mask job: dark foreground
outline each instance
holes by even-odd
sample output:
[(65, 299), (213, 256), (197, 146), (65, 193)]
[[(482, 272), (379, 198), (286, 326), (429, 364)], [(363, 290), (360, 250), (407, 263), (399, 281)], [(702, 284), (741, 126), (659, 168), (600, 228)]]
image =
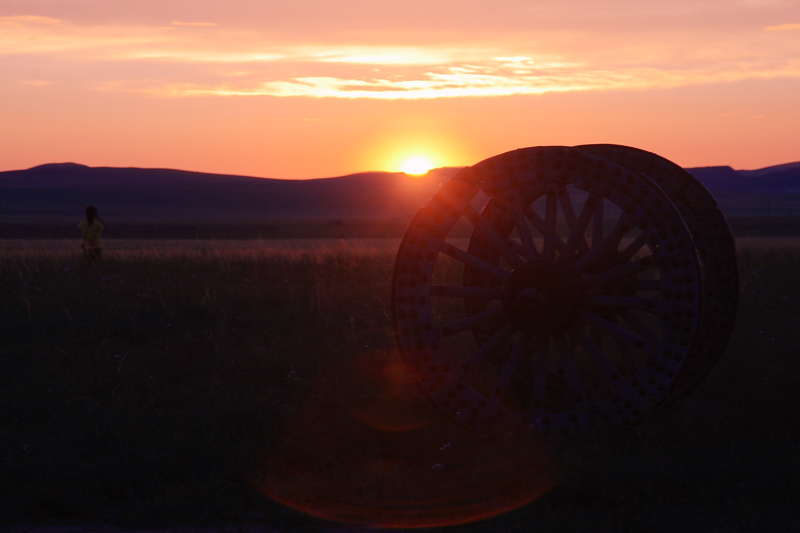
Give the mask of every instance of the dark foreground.
[(388, 311), (388, 291), (394, 252), (391, 246), (338, 246), (329, 249), (119, 250), (96, 269), (80, 263), (72, 251), (5, 252), (0, 260), (0, 530), (52, 533), (138, 531), (250, 532), (371, 531), (380, 527), (427, 527), (445, 531), (706, 532), (787, 532), (800, 530), (800, 400), (800, 359), (796, 355), (800, 308), (800, 248), (797, 241), (740, 241), (741, 305), (737, 326), (726, 354), (705, 382), (686, 399), (638, 427), (548, 446), (526, 436), (471, 434), (437, 413), (409, 380), (395, 352)]

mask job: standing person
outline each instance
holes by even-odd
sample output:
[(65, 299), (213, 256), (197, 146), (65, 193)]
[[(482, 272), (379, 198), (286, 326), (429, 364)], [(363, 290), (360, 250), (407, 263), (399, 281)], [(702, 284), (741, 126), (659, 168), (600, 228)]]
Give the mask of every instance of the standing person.
[(82, 239), (82, 248), (84, 252), (84, 256), (91, 262), (96, 262), (101, 259), (102, 251), (102, 233), (107, 226), (98, 215), (96, 206), (87, 206), (85, 212), (85, 219), (78, 224), (78, 228), (81, 233)]

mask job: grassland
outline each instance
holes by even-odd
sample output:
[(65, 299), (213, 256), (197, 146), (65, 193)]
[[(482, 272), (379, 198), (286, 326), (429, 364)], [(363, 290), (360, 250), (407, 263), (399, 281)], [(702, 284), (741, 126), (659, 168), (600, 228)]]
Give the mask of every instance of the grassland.
[[(138, 218), (115, 217), (107, 219), (116, 240), (213, 240), (218, 241), (312, 239), (401, 239), (408, 225), (411, 216), (396, 217), (325, 217), (200, 219)], [(770, 211), (763, 207), (749, 209), (743, 200), (729, 207), (735, 214), (726, 218), (735, 237), (800, 237), (800, 207), (795, 206), (799, 201), (791, 197), (785, 202), (793, 202), (790, 206)], [(75, 239), (77, 218), (60, 216), (12, 216), (0, 214), (0, 241), (19, 239), (46, 240)], [(462, 222), (453, 230), (460, 236), (470, 236), (473, 227)]]
[[(273, 501), (330, 516), (332, 506), (358, 503), (349, 516), (379, 523), (374, 509), (388, 513), (395, 489), (406, 504), (418, 493), (420, 524), (443, 524), (447, 521), (422, 520), (440, 504), (454, 522), (468, 506), (445, 508), (463, 494), (475, 501), (492, 500), (504, 514), (451, 528), (455, 531), (774, 532), (800, 530), (800, 413), (797, 333), (800, 322), (800, 239), (739, 239), (741, 290), (737, 326), (724, 357), (711, 374), (686, 400), (637, 427), (584, 442), (564, 442), (552, 453), (508, 439), (467, 433), (433, 409), (402, 376), (386, 372), (397, 362), (389, 314), (389, 286), (397, 240), (109, 241), (105, 259), (99, 267), (83, 263), (73, 241), (0, 241), (0, 517), (0, 523), (221, 524), (260, 524), (285, 531), (324, 529), (328, 525)], [(507, 509), (499, 496), (518, 499), (516, 509)]]

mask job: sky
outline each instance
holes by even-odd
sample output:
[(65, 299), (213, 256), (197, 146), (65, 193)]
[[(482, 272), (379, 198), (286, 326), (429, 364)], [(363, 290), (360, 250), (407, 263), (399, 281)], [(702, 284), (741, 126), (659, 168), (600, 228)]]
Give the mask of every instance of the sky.
[(800, 160), (800, 0), (423, 0), (0, 0), (0, 170), (22, 169), (46, 163), (72, 162), (95, 166), (167, 168), (286, 179), (328, 177), (373, 170), (399, 171), (410, 156), (426, 158), (432, 166), (465, 166), (513, 149), (539, 145), (625, 144), (657, 153), (685, 167), (727, 165), (748, 170)]

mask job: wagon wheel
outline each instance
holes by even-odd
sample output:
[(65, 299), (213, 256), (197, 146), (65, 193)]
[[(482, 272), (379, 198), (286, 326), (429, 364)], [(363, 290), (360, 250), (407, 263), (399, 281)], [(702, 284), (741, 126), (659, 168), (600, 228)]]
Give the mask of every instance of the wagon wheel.
[(692, 349), (700, 316), (701, 270), (693, 239), (678, 209), (652, 180), (579, 148), (541, 147), (518, 150), (490, 158), (462, 171), (444, 185), (413, 219), (400, 246), (393, 279), (393, 313), (399, 346), (422, 386), (438, 406), (470, 427), (531, 426), (548, 432), (615, 423), (634, 423), (666, 398)]
[(702, 313), (699, 318), (697, 337), (694, 348), (685, 362), (679, 377), (674, 383), (665, 402), (677, 399), (701, 381), (721, 357), (733, 330), (738, 303), (738, 272), (735, 241), (726, 220), (712, 195), (688, 172), (676, 164), (655, 154), (627, 146), (605, 144), (601, 145), (585, 145), (577, 147), (620, 165), (631, 171), (644, 173), (668, 195), (680, 213), (691, 232), (699, 255), (702, 278)]

